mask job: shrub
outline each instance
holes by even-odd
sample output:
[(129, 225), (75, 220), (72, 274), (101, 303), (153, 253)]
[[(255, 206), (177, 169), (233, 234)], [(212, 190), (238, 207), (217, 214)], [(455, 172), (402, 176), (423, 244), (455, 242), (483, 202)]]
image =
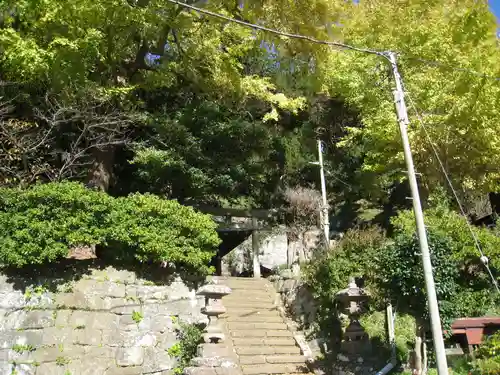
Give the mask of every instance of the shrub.
[(475, 352), (475, 360), (468, 357), (462, 357), (450, 363), (453, 375), (495, 375), (500, 374), (500, 332), (498, 332), (493, 335), (486, 338), (482, 344)]
[[(470, 267), (478, 263), (479, 255), (467, 224), (467, 219), (449, 208), (449, 204), (444, 197), (439, 197), (430, 202), (435, 204), (424, 212), (426, 226), (430, 232), (439, 237), (444, 237), (449, 241), (450, 251), (454, 258), (462, 262), (470, 262)], [(491, 266), (500, 270), (500, 236), (498, 236), (498, 229), (492, 230), (484, 227), (482, 228), (473, 227), (472, 229), (476, 235), (485, 254), (490, 258)], [(392, 222), (396, 232), (410, 237), (415, 231), (415, 222), (413, 210), (407, 210), (401, 212)], [(477, 277), (486, 277), (485, 273), (474, 270)], [(480, 271), (483, 267), (478, 267)]]
[[(448, 208), (441, 200), (436, 206), (425, 211), (425, 218), (428, 231), (428, 238), (440, 310), (443, 323), (446, 327), (454, 318), (481, 316), (493, 310), (498, 301), (497, 296), (491, 292), (491, 280), (480, 264), (473, 261), (478, 259), (478, 252), (473, 246), (472, 239), (465, 219)], [(395, 232), (395, 242), (380, 252), (381, 256), (379, 266), (381, 277), (378, 281), (379, 287), (409, 309), (414, 309), (419, 311), (416, 317), (427, 319), (427, 308), (425, 286), (418, 239), (415, 234), (414, 213), (408, 210), (400, 213), (393, 221)], [(489, 254), (495, 254), (500, 243), (500, 239), (490, 230), (484, 228), (476, 230), (484, 249), (496, 249)]]
[[(390, 358), (390, 347), (387, 336), (386, 321), (386, 315), (385, 311), (375, 311), (364, 315), (360, 318), (360, 322), (372, 341), (379, 344), (374, 348), (379, 350), (382, 357), (385, 358)], [(407, 363), (409, 358), (410, 351), (415, 337), (415, 320), (411, 315), (397, 313), (394, 327), (395, 331), (395, 342), (397, 358), (400, 363)]]
[(185, 367), (189, 366), (190, 362), (196, 355), (198, 345), (204, 341), (202, 336), (203, 330), (201, 326), (193, 324), (180, 323), (177, 333), (178, 342), (168, 349), (169, 356), (174, 357), (178, 360), (177, 366), (174, 370), (174, 374), (182, 374)]
[(114, 208), (108, 218), (111, 227), (107, 231), (108, 239), (142, 262), (153, 260), (166, 261), (185, 265), (197, 270), (209, 272), (208, 264), (215, 253), (214, 251), (220, 242), (216, 230), (216, 225), (210, 216), (198, 213), (194, 209), (181, 205), (175, 201), (162, 199), (150, 194), (135, 194), (124, 198), (116, 198)]
[(20, 266), (56, 260), (67, 255), (69, 247), (82, 244), (92, 245), (105, 243), (107, 224), (106, 219), (112, 209), (113, 199), (105, 194), (90, 190), (79, 184), (73, 183), (50, 183), (52, 184), (37, 185), (25, 190), (0, 188), (0, 263), (5, 265)]
[(166, 200), (149, 194), (136, 194), (126, 197), (114, 198), (102, 192), (91, 190), (78, 183), (65, 182), (36, 185), (24, 190), (4, 188), (0, 189), (0, 264), (18, 267), (28, 264), (34, 264), (54, 261), (67, 255), (70, 247), (80, 245), (100, 245), (115, 250), (115, 257), (132, 257), (142, 262), (151, 261), (165, 261), (185, 265), (204, 273), (211, 271), (208, 265), (216, 247), (220, 241), (215, 230), (216, 226), (210, 216), (195, 212), (192, 208), (183, 206), (175, 201)]
[(316, 298), (323, 302), (331, 301), (337, 292), (342, 289), (347, 287), (349, 277), (356, 277), (361, 278), (371, 274), (374, 270), (376, 259), (375, 253), (381, 248), (386, 241), (384, 234), (378, 227), (370, 227), (365, 229), (354, 229), (348, 230), (340, 241), (333, 247), (325, 251), (320, 251), (316, 252), (314, 257), (309, 264), (305, 267), (304, 274), (306, 282), (311, 288)]
[[(435, 286), (443, 328), (449, 331), (450, 325), (454, 319), (465, 316), (481, 316), (493, 307), (497, 301), (497, 296), (493, 294), (486, 274), (471, 266), (472, 255), (465, 239), (466, 223), (446, 208), (441, 206), (426, 211), (426, 222), (428, 226), (428, 239)], [(381, 249), (376, 276), (374, 281), (380, 291), (405, 313), (412, 315), (417, 321), (417, 335), (422, 337), (429, 323), (429, 315), (427, 305), (427, 296), (419, 244), (412, 221), (413, 216), (410, 211), (404, 211), (393, 221), (395, 228), (395, 238), (393, 243)], [(415, 345), (415, 350), (421, 353), (422, 345)], [(462, 225), (458, 226), (451, 225), (453, 221)], [(436, 216), (439, 210), (443, 216)]]
[(316, 252), (312, 260), (304, 269), (304, 275), (305, 281), (315, 297), (318, 306), (317, 317), (318, 331), (334, 343), (340, 336), (341, 322), (335, 317), (338, 316), (336, 303), (334, 299), (337, 292), (347, 287), (349, 277), (363, 277), (374, 271), (374, 252), (381, 248), (386, 239), (382, 231), (377, 226), (364, 229), (354, 229), (347, 231), (342, 240), (330, 249)]
[(476, 360), (472, 362), (472, 375), (487, 375), (500, 374), (500, 332), (498, 332), (486, 338), (481, 346), (477, 349), (476, 354)]

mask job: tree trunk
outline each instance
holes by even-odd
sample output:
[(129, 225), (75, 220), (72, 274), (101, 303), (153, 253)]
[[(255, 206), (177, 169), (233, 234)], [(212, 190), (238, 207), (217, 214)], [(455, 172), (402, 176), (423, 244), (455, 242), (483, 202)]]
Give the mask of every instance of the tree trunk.
[[(115, 153), (115, 147), (112, 146), (101, 149), (95, 148), (92, 153), (94, 161), (88, 173), (86, 185), (91, 188), (95, 188), (102, 191), (107, 192), (111, 184)], [(94, 257), (100, 258), (103, 256), (101, 247), (93, 245), (89, 247), (91, 255), (92, 253)], [(75, 248), (71, 248), (69, 252), (69, 257), (74, 257), (76, 250)], [(88, 258), (92, 258), (90, 254)]]
[(113, 168), (115, 153), (115, 147), (107, 147), (102, 149), (94, 149), (93, 152), (94, 161), (88, 175), (87, 180), (87, 185), (91, 187), (96, 188), (102, 191), (108, 191), (112, 181)]

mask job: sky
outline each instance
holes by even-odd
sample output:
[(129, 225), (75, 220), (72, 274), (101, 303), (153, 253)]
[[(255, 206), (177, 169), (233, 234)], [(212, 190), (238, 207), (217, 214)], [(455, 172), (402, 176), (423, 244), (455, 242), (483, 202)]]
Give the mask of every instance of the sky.
[(491, 8), (493, 12), (500, 21), (500, 0), (489, 0), (489, 3)]

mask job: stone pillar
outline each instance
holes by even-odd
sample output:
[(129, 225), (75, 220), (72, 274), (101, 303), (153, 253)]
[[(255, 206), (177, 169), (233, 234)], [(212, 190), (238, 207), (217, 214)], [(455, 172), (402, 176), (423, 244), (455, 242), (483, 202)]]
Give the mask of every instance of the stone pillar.
[(203, 338), (205, 343), (198, 345), (197, 352), (197, 357), (192, 360), (191, 367), (185, 368), (184, 373), (186, 375), (240, 375), (240, 371), (230, 346), (223, 344), (226, 338), (224, 333), (224, 329), (219, 320), (219, 315), (223, 314), (226, 310), (222, 303), (222, 297), (231, 293), (231, 289), (224, 285), (218, 284), (217, 278), (212, 284), (208, 284), (201, 287), (197, 294), (205, 296), (205, 306), (201, 308), (201, 312), (208, 316), (209, 322), (204, 331)]
[(259, 257), (260, 247), (258, 229), (257, 231), (258, 226), (258, 222), (256, 218), (252, 218), (252, 257), (253, 273), (253, 277), (255, 278), (259, 278), (261, 277), (260, 266), (260, 261)]

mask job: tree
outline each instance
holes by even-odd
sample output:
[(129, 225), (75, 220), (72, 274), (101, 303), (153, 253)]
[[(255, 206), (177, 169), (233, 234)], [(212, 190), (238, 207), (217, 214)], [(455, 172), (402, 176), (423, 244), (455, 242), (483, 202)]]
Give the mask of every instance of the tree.
[[(498, 146), (493, 135), (498, 133), (499, 116), (498, 105), (500, 86), (497, 80), (471, 74), (467, 70), (475, 70), (494, 77), (499, 75), (497, 62), (499, 57), (498, 43), (496, 35), (497, 25), (494, 15), (490, 12), (487, 1), (435, 1), (430, 3), (422, 0), (341, 2), (332, 0), (314, 1), (299, 1), (245, 2), (243, 13), (246, 18), (281, 30), (383, 51), (391, 50), (402, 53), (399, 60), (407, 94), (411, 99), (408, 103), (412, 124), (419, 123), (410, 103), (415, 102), (447, 168), (456, 184), (466, 190), (478, 189), (495, 190), (499, 188), (497, 168)], [(392, 76), (386, 60), (382, 57), (327, 47), (289, 38), (267, 37), (272, 40), (283, 68), (280, 72), (282, 76), (299, 80), (297, 86), (325, 92), (331, 97), (340, 97), (350, 106), (359, 110), (362, 127), (347, 128), (348, 134), (336, 143), (346, 149), (361, 149), (363, 156), (363, 170), (377, 175), (375, 189), (384, 188), (404, 178), (404, 163), (394, 110)], [(415, 126), (410, 128), (410, 137), (418, 168), (429, 187), (444, 180), (422, 128)], [(431, 60), (429, 64), (418, 59)]]
[[(297, 254), (299, 263), (304, 263), (310, 260), (310, 256), (307, 252), (306, 235), (308, 231), (319, 227), (320, 219), (319, 221), (322, 205), (322, 200), (319, 192), (311, 188), (304, 188), (299, 186), (294, 188), (286, 187), (283, 193), (285, 204), (286, 216), (285, 220), (287, 228), (288, 248), (288, 266), (295, 262)], [(295, 246), (299, 247), (296, 250)]]
[[(492, 292), (491, 280), (479, 261), (464, 218), (446, 208), (446, 202), (439, 201), (437, 206), (425, 211), (426, 222), (437, 297), (443, 328), (449, 330), (454, 319), (461, 317), (470, 317), (481, 316), (493, 309), (498, 302), (497, 297)], [(387, 298), (401, 311), (415, 317), (417, 323), (413, 365), (418, 374), (426, 374), (427, 358), (425, 343), (425, 336), (429, 329), (429, 315), (427, 307), (427, 297), (419, 244), (414, 227), (414, 218), (411, 211), (403, 211), (393, 221), (395, 228), (395, 237), (393, 242), (380, 250), (377, 259), (377, 273), (372, 275), (372, 281), (381, 294)], [(478, 230), (485, 249), (494, 249), (500, 239), (486, 229)], [(495, 267), (492, 272), (496, 273)]]
[[(157, 1), (132, 2), (109, 0), (97, 3), (89, 0), (79, 0), (70, 10), (55, 0), (43, 2), (7, 1), (0, 4), (0, 48), (2, 52), (0, 67), (3, 79), (10, 83), (1, 87), (5, 99), (11, 103), (12, 110), (1, 122), (10, 139), (6, 143), (8, 165), (3, 182), (11, 185), (67, 178), (80, 179), (107, 190), (114, 173), (114, 164), (118, 163), (118, 171), (125, 168), (126, 160), (115, 160), (119, 157), (133, 158), (134, 150), (139, 150), (136, 161), (144, 160), (148, 147), (154, 154), (162, 141), (168, 141), (169, 126), (161, 126), (177, 120), (173, 112), (164, 111), (170, 103), (158, 103), (166, 91), (177, 94), (169, 96), (186, 105), (185, 116), (193, 113), (194, 106), (189, 106), (189, 100), (195, 100), (199, 105), (205, 100), (239, 114), (231, 120), (244, 124), (241, 112), (246, 112), (246, 107), (255, 107), (251, 114), (265, 120), (275, 118), (278, 110), (295, 112), (305, 103), (301, 97), (290, 98), (283, 94), (268, 77), (259, 76), (259, 61), (265, 61), (265, 54), (250, 30), (225, 23), (211, 24), (205, 17), (176, 6)], [(219, 118), (224, 116), (225, 109), (220, 109)], [(165, 151), (175, 145), (168, 144)]]

